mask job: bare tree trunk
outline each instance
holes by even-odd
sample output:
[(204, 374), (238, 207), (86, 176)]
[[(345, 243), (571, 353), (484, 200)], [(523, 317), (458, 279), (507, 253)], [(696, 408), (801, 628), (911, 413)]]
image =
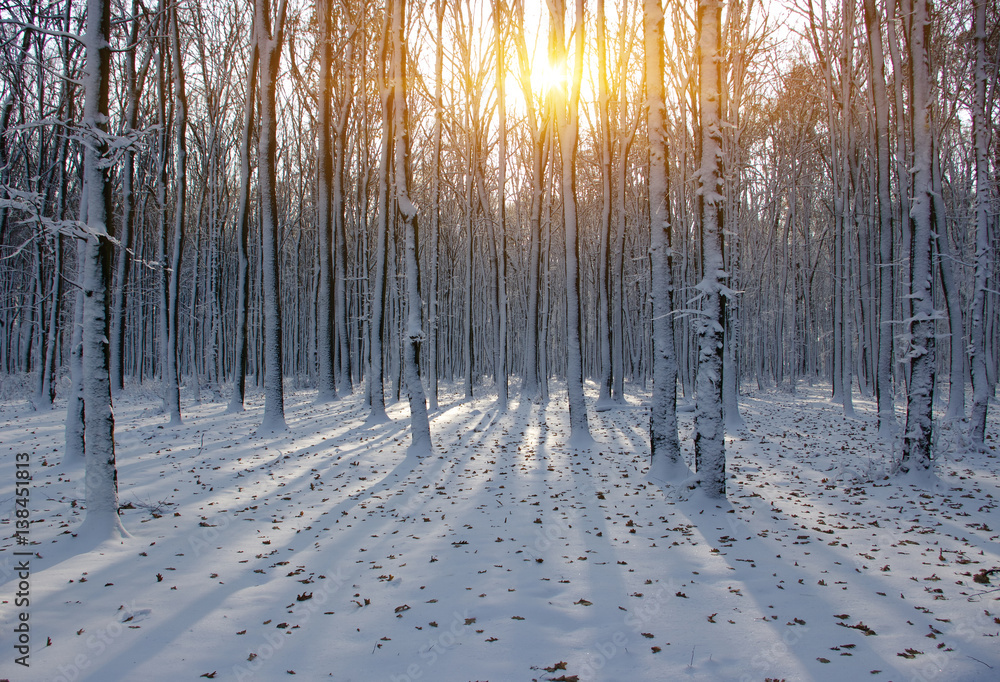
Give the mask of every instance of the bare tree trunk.
[(251, 53), (246, 85), (245, 111), (240, 143), (240, 192), (236, 225), (238, 253), (237, 258), (237, 295), (235, 328), (236, 332), (235, 355), (233, 365), (233, 389), (228, 409), (232, 413), (242, 411), (244, 407), (247, 368), (249, 352), (248, 334), (249, 294), (249, 260), (248, 247), (250, 227), (251, 166), (250, 160), (259, 58), (258, 43), (253, 39), (251, 46)]
[(699, 49), (700, 167), (698, 173), (698, 195), (703, 279), (698, 286), (703, 302), (701, 319), (698, 328), (699, 353), (697, 377), (697, 403), (695, 417), (695, 461), (702, 488), (711, 497), (726, 497), (724, 424), (722, 411), (723, 359), (725, 311), (725, 274), (723, 256), (721, 174), (721, 126), (719, 101), (723, 82), (718, 51), (720, 43), (722, 0), (698, 0)]
[(109, 371), (109, 329), (107, 292), (111, 274), (112, 252), (112, 185), (108, 160), (107, 126), (111, 59), (110, 38), (110, 8), (107, 0), (88, 0), (86, 34), (84, 38), (86, 61), (84, 81), (85, 103), (82, 124), (91, 137), (85, 153), (84, 183), (87, 191), (87, 236), (83, 264), (83, 389), (86, 425), (86, 517), (80, 530), (98, 539), (105, 537), (119, 538), (128, 536), (118, 516), (118, 496), (114, 433), (115, 422), (112, 408)]
[(496, 359), (495, 380), (498, 392), (498, 407), (501, 412), (505, 412), (508, 405), (508, 379), (507, 356), (508, 351), (507, 286), (507, 225), (506, 202), (507, 128), (505, 86), (506, 72), (506, 45), (503, 33), (503, 24), (507, 13), (505, 0), (493, 0), (493, 5), (497, 75), (497, 102), (499, 121), (497, 154), (499, 167), (498, 176), (499, 193), (498, 204), (498, 216), (499, 230), (497, 267), (498, 271), (496, 276), (498, 285), (497, 299), (499, 335), (496, 344)]
[(912, 12), (912, 27), (907, 41), (910, 56), (911, 76), (910, 110), (912, 121), (913, 149), (913, 197), (910, 226), (912, 236), (910, 298), (914, 309), (907, 323), (909, 334), (910, 383), (907, 394), (907, 415), (900, 469), (904, 472), (930, 469), (932, 462), (932, 413), (935, 382), (935, 344), (932, 276), (932, 152), (933, 148), (928, 40), (930, 33), (927, 0), (905, 0), (903, 9)]
[(346, 208), (344, 194), (345, 174), (349, 152), (348, 141), (348, 127), (354, 96), (354, 33), (357, 28), (352, 19), (347, 30), (348, 38), (344, 58), (344, 91), (335, 128), (335, 136), (333, 190), (334, 248), (335, 281), (334, 285), (336, 324), (339, 354), (339, 390), (347, 395), (352, 391), (352, 365), (348, 323), (347, 280), (347, 249)]
[(405, 18), (406, 0), (392, 0), (392, 63), (394, 163), (394, 180), (396, 200), (400, 216), (403, 220), (406, 287), (406, 307), (407, 313), (404, 346), (404, 370), (411, 417), (411, 451), (419, 455), (430, 455), (433, 451), (430, 434), (425, 393), (419, 371), (420, 348), (424, 338), (421, 317), (421, 305), (417, 251), (417, 209), (410, 199), (408, 158), (409, 148), (406, 91)]
[(990, 219), (990, 204), (995, 185), (989, 174), (989, 143), (992, 130), (988, 119), (987, 86), (988, 86), (986, 45), (987, 31), (987, 0), (975, 0), (973, 35), (976, 55), (974, 77), (973, 124), (973, 144), (975, 156), (976, 210), (976, 240), (974, 285), (971, 315), (971, 352), (973, 403), (970, 417), (969, 432), (972, 441), (981, 446), (985, 444), (986, 419), (989, 401), (995, 389), (991, 384), (987, 367), (987, 310), (986, 303), (994, 253), (990, 247), (989, 235)]
[(286, 429), (284, 410), (280, 264), (276, 169), (276, 92), (287, 0), (280, 0), (272, 31), (270, 0), (255, 0), (254, 30), (260, 61), (260, 124), (258, 150), (262, 240), (262, 277), (264, 317), (264, 382), (265, 406), (260, 431), (281, 431)]
[(960, 294), (954, 271), (954, 266), (947, 229), (946, 210), (943, 197), (943, 187), (939, 156), (936, 152), (932, 154), (932, 219), (934, 244), (937, 248), (941, 286), (947, 312), (949, 341), (949, 397), (945, 421), (962, 421), (965, 417), (965, 382), (966, 378), (965, 335)]
[(650, 420), (651, 473), (666, 480), (678, 480), (687, 476), (689, 472), (681, 454), (677, 429), (676, 401), (677, 367), (671, 318), (673, 287), (671, 267), (671, 221), (669, 195), (668, 151), (666, 137), (666, 108), (663, 77), (664, 69), (664, 15), (661, 0), (645, 0), (643, 18), (647, 103), (647, 129), (649, 140), (649, 187), (650, 252), (653, 344), (653, 391)]
[(444, 110), (442, 97), (444, 49), (444, 34), (443, 27), (446, 7), (444, 0), (435, 0), (436, 32), (434, 103), (434, 122), (432, 134), (432, 174), (429, 261), (428, 313), (429, 349), (428, 358), (429, 408), (432, 413), (438, 410), (439, 340), (438, 297), (440, 222), (442, 133)]
[(598, 324), (600, 367), (600, 377), (599, 396), (595, 407), (598, 411), (610, 408), (612, 398), (611, 392), (613, 375), (612, 352), (611, 288), (610, 262), (611, 258), (612, 188), (612, 169), (611, 130), (609, 112), (609, 90), (607, 72), (605, 0), (597, 0), (598, 93), (598, 110), (600, 146), (601, 192), (600, 246), (598, 269)]
[(185, 89), (181, 49), (175, 6), (170, 9), (170, 29), (174, 90), (175, 181), (174, 228), (174, 237), (168, 287), (167, 310), (168, 319), (164, 353), (164, 393), (170, 417), (170, 425), (181, 424), (179, 389), (178, 347), (179, 341), (179, 281), (185, 228), (187, 187), (186, 174), (187, 168), (186, 155), (187, 101)]
[(391, 125), (393, 116), (392, 87), (386, 80), (386, 70), (391, 37), (390, 17), (386, 15), (378, 64), (378, 82), (382, 107), (382, 129), (378, 175), (378, 201), (375, 231), (376, 243), (376, 252), (374, 278), (370, 303), (370, 318), (369, 369), (368, 376), (370, 408), (369, 422), (386, 422), (384, 387), (383, 348), (386, 295), (387, 248), (390, 202), (389, 176), (392, 159), (392, 136)]
[(548, 122), (547, 113), (538, 111), (531, 83), (531, 63), (525, 39), (523, 2), (516, 2), (512, 14), (515, 48), (517, 52), (521, 90), (526, 103), (527, 114), (526, 120), (530, 133), (531, 157), (531, 194), (529, 210), (529, 236), (528, 271), (524, 353), (524, 372), (522, 392), (524, 397), (534, 401), (540, 398), (539, 354), (544, 351), (544, 343), (540, 344), (539, 325), (541, 238), (542, 213), (544, 190), (544, 176), (549, 154), (547, 132)]
[(875, 116), (877, 195), (879, 258), (878, 278), (879, 296), (877, 365), (875, 387), (878, 411), (879, 431), (885, 435), (890, 435), (897, 429), (892, 381), (893, 341), (892, 325), (893, 315), (893, 224), (891, 186), (889, 132), (889, 105), (885, 76), (885, 57), (881, 30), (881, 15), (876, 6), (876, 0), (864, 0), (865, 21), (867, 29), (871, 77), (872, 102)]
[[(562, 170), (561, 179), (565, 244), (567, 361), (566, 378), (570, 417), (571, 439), (581, 446), (592, 442), (583, 390), (583, 379), (580, 306), (579, 259), (580, 248), (579, 244), (576, 187), (576, 160), (578, 143), (580, 90), (583, 76), (585, 41), (585, 15), (584, 0), (576, 0), (575, 23), (572, 34), (575, 45), (574, 65), (570, 92), (561, 92), (556, 99), (556, 113)], [(558, 51), (554, 63), (568, 62), (568, 46), (565, 28), (565, 0), (550, 0), (549, 5), (554, 43)]]
[(334, 215), (334, 208), (331, 204), (333, 188), (333, 155), (331, 135), (332, 121), (332, 81), (331, 68), (333, 59), (332, 0), (320, 0), (315, 4), (318, 17), (319, 73), (318, 109), (316, 123), (318, 141), (316, 191), (319, 275), (316, 303), (317, 324), (318, 386), (317, 403), (325, 403), (337, 398), (334, 365)]
[[(131, 253), (136, 213), (136, 198), (134, 189), (135, 165), (135, 149), (126, 146), (122, 171), (122, 226), (112, 307), (111, 362), (111, 386), (114, 396), (124, 388), (125, 320), (125, 298), (131, 266)], [(138, 122), (139, 100), (146, 71), (152, 52), (150, 48), (146, 51), (141, 70), (137, 74), (135, 59), (135, 48), (125, 51), (125, 84), (127, 100), (123, 133), (126, 137), (133, 132)], [(139, 0), (132, 0), (132, 18), (128, 41), (133, 45), (138, 45), (139, 27)]]
[[(86, 450), (85, 433), (85, 405), (83, 389), (83, 353), (84, 295), (82, 286), (76, 288), (70, 346), (69, 366), (71, 385), (67, 400), (67, 414), (65, 422), (65, 458), (70, 461), (84, 459)], [(82, 284), (84, 273), (84, 264), (86, 253), (86, 242), (78, 239), (76, 252), (77, 280)], [(88, 212), (88, 195), (84, 176), (79, 213), (81, 221), (86, 221)]]

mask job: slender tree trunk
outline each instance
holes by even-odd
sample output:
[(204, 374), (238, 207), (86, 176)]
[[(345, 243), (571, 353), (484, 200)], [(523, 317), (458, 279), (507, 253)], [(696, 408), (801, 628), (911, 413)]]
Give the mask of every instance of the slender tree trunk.
[(526, 399), (534, 401), (540, 398), (539, 354), (543, 351), (545, 345), (539, 343), (540, 270), (542, 230), (542, 215), (544, 191), (544, 176), (549, 154), (549, 143), (546, 135), (548, 127), (548, 113), (538, 111), (531, 81), (531, 63), (525, 39), (523, 2), (516, 2), (513, 9), (514, 37), (519, 67), (519, 79), (527, 110), (526, 121), (530, 134), (531, 156), (531, 178), (528, 228), (529, 238), (527, 269), (526, 311), (522, 394)]
[(612, 352), (611, 285), (611, 269), (612, 175), (611, 130), (609, 112), (609, 90), (607, 74), (607, 54), (605, 18), (605, 0), (597, 0), (598, 96), (598, 109), (600, 148), (601, 190), (600, 246), (598, 268), (598, 322), (600, 369), (599, 395), (596, 406), (597, 410), (607, 409), (611, 405), (613, 372)]
[(949, 347), (949, 397), (945, 420), (958, 421), (965, 419), (965, 386), (966, 378), (965, 335), (960, 294), (954, 271), (954, 266), (947, 229), (946, 212), (943, 196), (944, 192), (941, 174), (939, 156), (936, 152), (932, 154), (932, 208), (933, 242), (937, 249), (941, 285), (948, 321)]
[(424, 338), (421, 317), (421, 305), (417, 251), (417, 209), (410, 199), (409, 186), (409, 147), (406, 92), (405, 16), (406, 0), (392, 0), (392, 63), (394, 162), (394, 182), (397, 208), (403, 221), (406, 288), (406, 325), (404, 345), (404, 370), (411, 417), (411, 451), (419, 455), (429, 455), (433, 452), (430, 434), (425, 393), (419, 371), (420, 348)]
[(228, 409), (230, 413), (242, 411), (244, 407), (247, 368), (249, 355), (248, 332), (249, 298), (249, 260), (248, 247), (250, 227), (251, 165), (250, 159), (259, 61), (259, 53), (256, 41), (252, 41), (250, 61), (247, 79), (244, 118), (240, 142), (240, 190), (236, 224), (237, 242), (237, 299), (235, 311), (236, 318), (235, 322), (236, 340), (234, 349), (233, 374), (233, 389)]
[[(571, 439), (583, 446), (592, 441), (583, 390), (583, 378), (579, 260), (580, 253), (576, 187), (576, 162), (578, 143), (580, 90), (583, 76), (585, 41), (585, 13), (584, 0), (576, 0), (575, 19), (572, 37), (575, 42), (574, 64), (570, 91), (561, 93), (556, 101), (556, 113), (561, 162), (561, 181), (564, 227), (566, 287), (566, 329), (567, 359), (566, 376), (570, 418)], [(568, 63), (568, 45), (565, 33), (565, 0), (550, 0), (549, 5), (555, 47), (558, 51), (556, 62), (562, 61)]]
[[(76, 288), (70, 346), (69, 366), (71, 385), (67, 401), (67, 414), (65, 422), (65, 459), (71, 461), (84, 459), (86, 450), (85, 433), (85, 405), (83, 389), (83, 342), (84, 308), (85, 302), (83, 288), (80, 286)], [(84, 267), (86, 252), (86, 242), (78, 239), (76, 248), (77, 281), (82, 283), (85, 272)], [(81, 193), (79, 214), (82, 221), (86, 221), (88, 213), (88, 193), (84, 182)]]
[(986, 45), (987, 31), (987, 0), (975, 0), (973, 33), (976, 56), (975, 60), (973, 114), (973, 144), (975, 156), (976, 215), (974, 287), (971, 314), (971, 342), (970, 346), (973, 392), (973, 403), (970, 418), (969, 431), (971, 440), (982, 447), (985, 443), (986, 421), (989, 401), (995, 390), (990, 382), (987, 364), (987, 310), (986, 303), (994, 253), (990, 247), (989, 235), (990, 219), (990, 205), (995, 186), (989, 176), (989, 144), (992, 130), (987, 119), (987, 89), (988, 85)]
[(876, 200), (878, 226), (879, 260), (878, 276), (879, 296), (877, 365), (875, 386), (880, 433), (891, 435), (897, 428), (892, 381), (893, 315), (893, 217), (892, 213), (889, 132), (889, 105), (885, 76), (885, 59), (881, 28), (881, 15), (876, 6), (876, 0), (864, 0), (865, 21), (867, 29), (871, 77), (870, 84), (875, 117), (877, 194)]
[(315, 4), (318, 17), (319, 73), (318, 109), (316, 126), (318, 139), (316, 191), (319, 275), (316, 305), (317, 323), (318, 386), (317, 403), (325, 403), (337, 398), (334, 365), (334, 216), (334, 208), (331, 204), (333, 189), (333, 155), (331, 134), (332, 122), (332, 79), (331, 68), (333, 59), (332, 0), (320, 0)]
[(335, 289), (335, 303), (336, 323), (339, 354), (339, 391), (349, 395), (352, 390), (351, 374), (352, 370), (351, 347), (349, 336), (347, 288), (347, 217), (344, 193), (345, 175), (349, 151), (348, 140), (348, 128), (354, 95), (353, 73), (354, 67), (354, 49), (353, 34), (357, 27), (352, 22), (348, 27), (348, 40), (344, 57), (344, 93), (337, 120), (335, 134), (333, 190)]
[(443, 83), (445, 1), (435, 0), (436, 32), (434, 103), (434, 122), (432, 134), (432, 178), (430, 223), (428, 313), (429, 348), (427, 373), (429, 393), (429, 408), (432, 413), (438, 410), (439, 346), (438, 292), (439, 286), (439, 245), (440, 239), (442, 134), (444, 111), (442, 95)]
[(649, 203), (653, 357), (652, 361), (653, 381), (650, 422), (651, 473), (666, 480), (678, 480), (687, 476), (688, 470), (681, 453), (678, 437), (676, 407), (677, 359), (675, 354), (671, 314), (673, 293), (671, 243), (672, 231), (669, 198), (669, 180), (666, 109), (663, 79), (664, 67), (664, 16), (661, 0), (645, 0), (643, 18), (647, 103), (647, 129), (649, 140)]
[[(115, 283), (112, 305), (111, 364), (111, 386), (113, 395), (117, 395), (124, 387), (125, 323), (125, 299), (131, 267), (131, 254), (136, 213), (136, 198), (134, 188), (135, 166), (135, 149), (126, 146), (123, 157), (121, 201), (122, 205), (122, 225)], [(135, 49), (125, 50), (125, 84), (127, 100), (123, 133), (126, 137), (134, 130), (138, 122), (139, 99), (142, 89), (142, 83), (151, 53), (147, 50), (140, 76), (136, 70)], [(139, 0), (132, 0), (132, 11), (133, 18), (129, 33), (129, 40), (132, 45), (138, 45), (139, 27)]]
[(506, 44), (503, 33), (503, 24), (506, 19), (506, 0), (493, 0), (493, 5), (497, 75), (497, 102), (499, 121), (497, 154), (499, 167), (498, 174), (499, 195), (498, 200), (498, 224), (499, 228), (497, 268), (497, 300), (499, 332), (497, 342), (495, 378), (498, 392), (498, 407), (501, 412), (506, 412), (508, 403), (508, 379), (507, 356), (508, 352), (507, 249), (506, 178), (507, 154), (507, 128), (505, 87), (506, 71)]
[(370, 313), (369, 372), (368, 376), (370, 408), (369, 423), (386, 421), (384, 389), (383, 348), (386, 295), (387, 248), (390, 202), (389, 176), (392, 159), (392, 145), (393, 95), (391, 84), (386, 82), (386, 70), (391, 37), (390, 18), (387, 14), (383, 31), (378, 80), (382, 107), (382, 129), (378, 175), (378, 201), (375, 230), (376, 252), (374, 278), (370, 303)]
[(186, 220), (187, 172), (186, 150), (187, 106), (181, 48), (175, 7), (170, 9), (170, 28), (174, 91), (174, 119), (175, 153), (174, 168), (175, 172), (174, 237), (168, 287), (167, 312), (168, 320), (164, 354), (164, 391), (171, 425), (181, 424), (179, 389), (178, 349), (179, 345), (179, 281)]

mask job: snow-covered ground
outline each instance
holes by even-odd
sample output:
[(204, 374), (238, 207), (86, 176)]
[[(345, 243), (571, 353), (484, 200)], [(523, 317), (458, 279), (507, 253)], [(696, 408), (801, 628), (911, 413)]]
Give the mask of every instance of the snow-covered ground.
[[(745, 433), (728, 439), (729, 498), (725, 503), (683, 498), (645, 478), (648, 413), (640, 395), (630, 407), (589, 415), (596, 443), (591, 450), (569, 450), (565, 399), (555, 398), (546, 406), (513, 400), (508, 414), (497, 414), (490, 396), (469, 403), (447, 394), (431, 424), (436, 453), (426, 458), (409, 457), (406, 401), (390, 408), (391, 423), (367, 426), (360, 395), (317, 407), (310, 391), (287, 395), (288, 434), (256, 437), (262, 402), (234, 417), (222, 403), (183, 404), (184, 425), (168, 429), (155, 396), (134, 389), (116, 406), (120, 500), (130, 540), (82, 553), (73, 532), (81, 521), (82, 465), (61, 461), (64, 412), (36, 413), (24, 401), (0, 404), (0, 634), (0, 677), (12, 680), (281, 680), (393, 681), (508, 680), (1000, 680), (1000, 440), (993, 406), (986, 453), (946, 453), (930, 482), (883, 478), (889, 449), (877, 436), (872, 404), (857, 400), (858, 417), (847, 421), (824, 387), (744, 397)], [(30, 606), (14, 605), (19, 582), (14, 554), (15, 454), (27, 454), (33, 481), (30, 503)], [(30, 617), (30, 669), (15, 664), (15, 627), (22, 611)], [(683, 445), (690, 458), (691, 414), (682, 414)]]

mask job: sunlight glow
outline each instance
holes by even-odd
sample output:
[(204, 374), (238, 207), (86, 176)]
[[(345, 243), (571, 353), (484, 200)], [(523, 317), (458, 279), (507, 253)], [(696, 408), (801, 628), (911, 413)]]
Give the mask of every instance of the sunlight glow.
[(569, 79), (569, 75), (567, 67), (565, 63), (552, 64), (548, 59), (542, 58), (534, 65), (534, 69), (532, 75), (532, 88), (541, 93), (547, 93), (553, 90), (562, 90), (568, 87)]

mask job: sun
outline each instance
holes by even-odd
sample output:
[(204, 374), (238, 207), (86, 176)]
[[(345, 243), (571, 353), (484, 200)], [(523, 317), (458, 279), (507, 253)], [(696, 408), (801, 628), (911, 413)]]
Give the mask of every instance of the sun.
[(566, 88), (569, 79), (565, 63), (553, 64), (546, 58), (541, 58), (534, 66), (532, 73), (532, 87), (537, 92), (544, 93), (548, 93), (554, 90), (562, 90)]

